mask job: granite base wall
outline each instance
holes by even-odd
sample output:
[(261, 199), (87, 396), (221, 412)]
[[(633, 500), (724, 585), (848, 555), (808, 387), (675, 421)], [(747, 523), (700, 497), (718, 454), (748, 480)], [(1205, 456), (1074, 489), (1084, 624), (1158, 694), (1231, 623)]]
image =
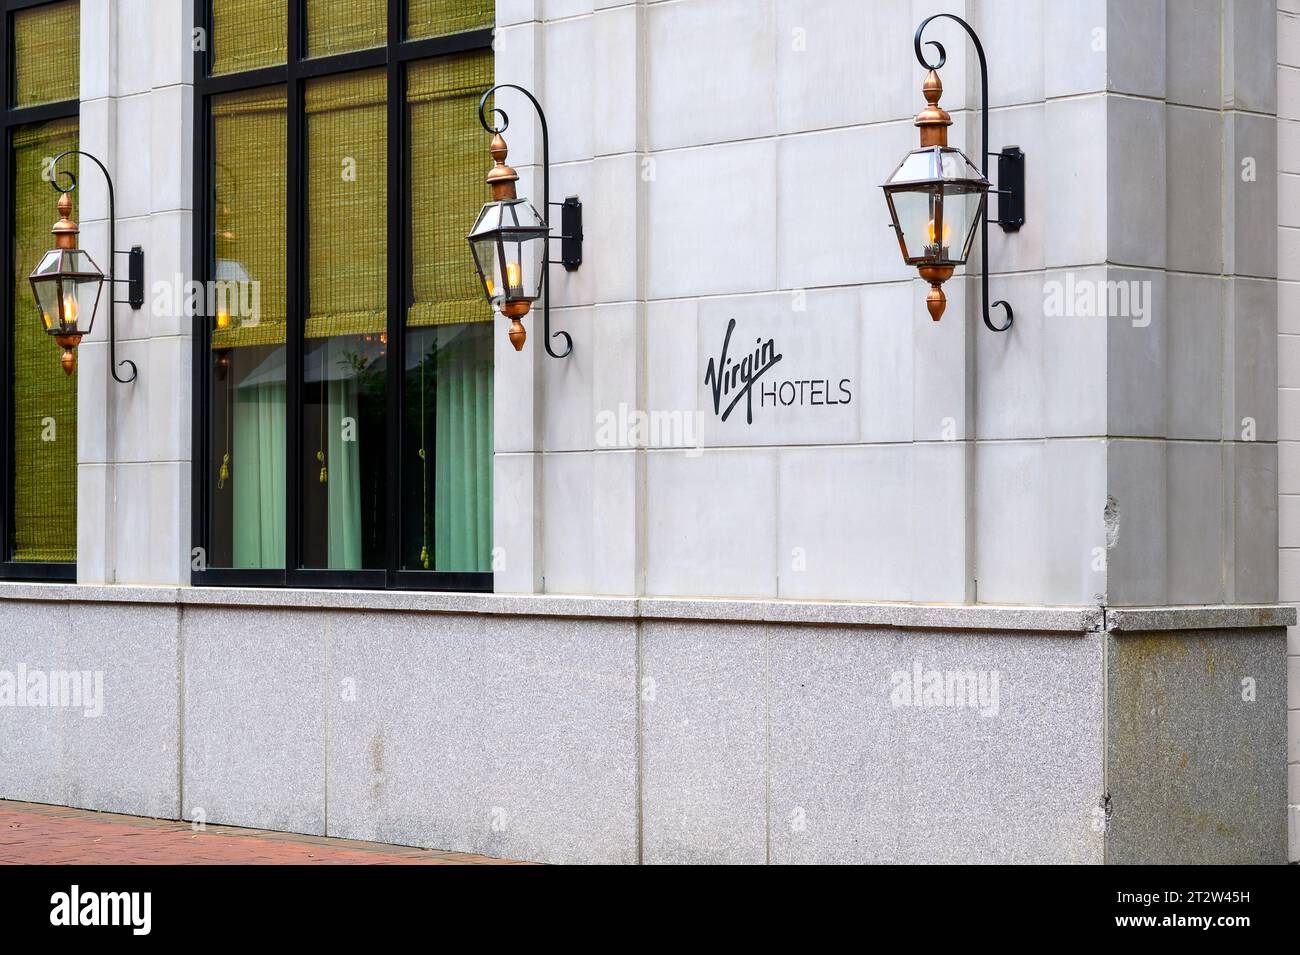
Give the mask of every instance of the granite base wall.
[[(0, 797), (113, 811), (400, 843), (559, 863), (1285, 861), (1285, 629), (1281, 627), (1137, 633), (1025, 630), (1021, 619), (1009, 630), (485, 613), (439, 613), (296, 607), (0, 600), (0, 669), (90, 669), (104, 672), (104, 714), (90, 719), (74, 709), (0, 706)], [(964, 679), (983, 680), (983, 697), (957, 699)], [(1245, 678), (1254, 679), (1253, 701), (1240, 699)]]

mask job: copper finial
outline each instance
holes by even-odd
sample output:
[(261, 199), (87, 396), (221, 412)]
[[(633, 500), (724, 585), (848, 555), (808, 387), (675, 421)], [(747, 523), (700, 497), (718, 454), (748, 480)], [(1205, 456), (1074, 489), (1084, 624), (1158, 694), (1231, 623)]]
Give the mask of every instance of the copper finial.
[(76, 350), (82, 338), (82, 332), (55, 335), (56, 342), (63, 350), (60, 360), (60, 364), (66, 376), (70, 376), (74, 373), (76, 365)]
[(57, 249), (71, 249), (76, 247), (76, 237), (79, 232), (78, 226), (70, 217), (72, 206), (72, 201), (69, 193), (61, 193), (57, 205), (60, 217), (51, 230), (51, 234), (55, 236)]
[(949, 113), (937, 104), (944, 90), (938, 72), (933, 70), (929, 70), (923, 83), (923, 93), (928, 106), (915, 116), (914, 124), (920, 128), (920, 143), (922, 147), (947, 146), (947, 129), (953, 122)]
[(951, 265), (926, 265), (918, 266), (918, 273), (923, 280), (930, 283), (931, 287), (927, 295), (926, 302), (927, 309), (933, 321), (939, 321), (943, 314), (946, 306), (946, 297), (941, 286), (952, 276), (955, 267)]
[(489, 151), (496, 163), (484, 181), (490, 186), (493, 201), (516, 199), (515, 183), (519, 177), (514, 169), (504, 163), (509, 149), (500, 132), (493, 135)]
[(530, 303), (526, 300), (506, 301), (500, 308), (502, 316), (511, 318), (511, 325), (508, 332), (509, 338), (516, 351), (521, 351), (524, 345), (526, 337), (526, 331), (522, 323), (522, 319), (530, 309)]

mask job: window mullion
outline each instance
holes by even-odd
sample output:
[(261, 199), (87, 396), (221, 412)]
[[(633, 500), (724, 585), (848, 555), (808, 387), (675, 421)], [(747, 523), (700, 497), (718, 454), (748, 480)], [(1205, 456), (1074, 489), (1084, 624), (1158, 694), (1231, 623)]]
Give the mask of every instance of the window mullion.
[(306, 215), (305, 189), (306, 155), (304, 136), (305, 127), (303, 78), (300, 71), (305, 0), (290, 0), (288, 14), (287, 83), (288, 110), (286, 136), (286, 265), (288, 280), (286, 284), (286, 450), (285, 560), (286, 579), (291, 582), (302, 566), (300, 492), (302, 477), (303, 351)]
[(401, 445), (403, 414), (404, 328), (406, 273), (404, 268), (405, 230), (404, 210), (408, 207), (405, 154), (405, 102), (403, 66), (395, 55), (404, 29), (404, 0), (388, 0), (387, 127), (388, 206), (387, 213), (387, 305), (388, 367), (386, 455), (387, 459), (386, 520), (387, 581), (389, 586), (394, 586), (401, 559), (402, 533), (401, 525), (402, 479)]

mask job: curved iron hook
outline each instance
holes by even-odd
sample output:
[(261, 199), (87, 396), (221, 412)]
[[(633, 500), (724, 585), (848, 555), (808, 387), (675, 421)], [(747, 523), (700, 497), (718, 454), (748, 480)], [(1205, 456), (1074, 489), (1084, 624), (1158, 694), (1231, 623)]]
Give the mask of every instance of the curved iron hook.
[[(939, 70), (946, 62), (946, 50), (940, 41), (922, 41), (922, 35), (925, 29), (934, 19), (945, 18), (955, 21), (966, 31), (974, 46), (979, 62), (981, 81), (981, 148), (980, 163), (982, 175), (988, 179), (988, 77), (985, 53), (978, 36), (970, 24), (959, 16), (949, 13), (938, 13), (928, 17), (920, 23), (914, 36), (914, 52), (919, 63), (927, 70)], [(982, 316), (985, 326), (994, 332), (1004, 332), (1011, 328), (1015, 316), (1011, 305), (1003, 299), (992, 303), (993, 308), (1000, 306), (1005, 310), (1006, 320), (1002, 326), (994, 325), (990, 316), (987, 251), (988, 241), (988, 199), (986, 194), (981, 210), (981, 264)], [(936, 48), (938, 55), (937, 64), (927, 61), (923, 49), (924, 44)]]
[[(494, 135), (505, 132), (509, 125), (509, 117), (505, 111), (494, 106), (490, 110), (486, 107), (488, 100), (496, 90), (513, 89), (524, 94), (532, 104), (539, 118), (542, 136), (543, 202), (543, 214), (546, 218), (547, 233), (544, 239), (542, 286), (543, 302), (543, 343), (547, 354), (554, 358), (566, 358), (572, 351), (573, 343), (568, 331), (551, 332), (549, 287), (550, 199), (549, 133), (545, 114), (539, 102), (531, 92), (523, 87), (512, 83), (502, 83), (489, 88), (481, 97), (478, 111), (480, 123), (486, 131)], [(564, 350), (558, 354), (551, 348), (551, 338), (562, 338), (565, 344)], [(493, 125), (486, 119), (489, 112), (500, 117), (500, 126)]]
[[(108, 306), (110, 358), (110, 371), (114, 380), (123, 384), (130, 383), (136, 379), (138, 372), (136, 364), (127, 358), (117, 363), (115, 339), (115, 290), (116, 286), (115, 265), (117, 253), (115, 239), (116, 224), (114, 186), (111, 176), (102, 162), (94, 155), (78, 149), (70, 149), (62, 152), (54, 158), (49, 167), (53, 175), (50, 181), (55, 190), (63, 194), (72, 193), (78, 186), (76, 175), (68, 170), (57, 172), (57, 164), (68, 155), (77, 155), (90, 159), (102, 172), (107, 184), (109, 212), (109, 245), (110, 249), (108, 278), (109, 290)], [(130, 366), (129, 377), (120, 378), (116, 369), (121, 366)], [(66, 176), (70, 184), (66, 187), (61, 186), (58, 181), (60, 176)]]

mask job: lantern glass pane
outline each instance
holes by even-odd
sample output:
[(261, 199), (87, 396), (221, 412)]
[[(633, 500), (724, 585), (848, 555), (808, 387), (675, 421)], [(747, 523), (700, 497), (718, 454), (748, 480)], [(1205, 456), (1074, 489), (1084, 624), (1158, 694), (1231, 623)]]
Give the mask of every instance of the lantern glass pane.
[(471, 246), (476, 268), (483, 283), (486, 296), (494, 306), (499, 306), (502, 300), (499, 274), (495, 264), (497, 260), (496, 243), (492, 238), (471, 240)]
[(951, 147), (928, 147), (911, 151), (889, 179), (889, 184), (895, 184), (941, 180), (967, 182), (987, 188), (987, 183), (982, 173), (967, 156), (959, 150)]
[(61, 250), (51, 250), (45, 254), (33, 273), (34, 276), (47, 275), (61, 271), (61, 267), (63, 260), (63, 256)]
[(960, 257), (955, 261), (965, 262), (968, 258), (979, 217), (986, 195), (983, 191), (949, 194), (945, 200), (945, 219), (952, 222), (952, 235), (964, 241), (959, 249), (954, 245), (953, 254)]
[(969, 238), (973, 233), (983, 193), (965, 191), (957, 192), (947, 191), (943, 199), (942, 244), (939, 252), (945, 262), (961, 263), (966, 260), (969, 246)]
[(909, 260), (925, 257), (936, 206), (936, 192), (927, 188), (913, 190), (894, 192), (892, 198), (903, 243)]
[(540, 297), (544, 264), (545, 240), (545, 224), (541, 216), (532, 204), (525, 199), (509, 205), (509, 217), (515, 223), (513, 235), (507, 227), (505, 244), (507, 275), (511, 289), (510, 297), (534, 300)]
[(543, 235), (533, 234), (521, 242), (515, 243), (516, 251), (516, 259), (521, 265), (520, 285), (520, 296), (532, 300), (540, 298), (543, 275), (546, 265), (543, 260), (545, 245)]
[(87, 252), (81, 249), (74, 249), (65, 251), (63, 270), (65, 272), (87, 273), (103, 276), (96, 264)]
[(59, 283), (55, 280), (39, 280), (32, 283), (44, 328), (48, 331), (53, 327), (56, 318), (61, 312), (58, 301)]
[(936, 159), (936, 151), (931, 149), (913, 151), (907, 155), (900, 166), (890, 178), (889, 183), (912, 182), (930, 180), (939, 178), (939, 165)]
[(68, 278), (61, 281), (61, 300), (58, 304), (60, 309), (56, 322), (68, 331), (77, 330), (88, 332), (92, 324), (101, 283), (99, 278)]

